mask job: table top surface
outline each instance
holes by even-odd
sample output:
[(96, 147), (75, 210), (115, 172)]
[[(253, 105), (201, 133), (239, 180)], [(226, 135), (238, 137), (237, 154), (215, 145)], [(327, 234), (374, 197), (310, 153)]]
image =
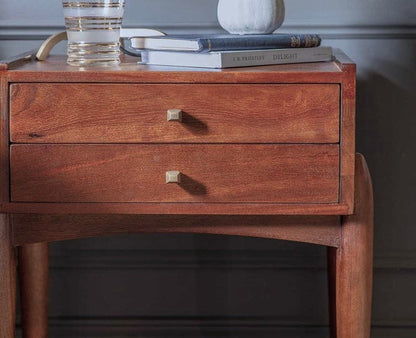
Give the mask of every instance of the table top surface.
[(121, 58), (122, 61), (120, 65), (112, 66), (103, 66), (77, 67), (66, 64), (66, 55), (53, 55), (44, 61), (23, 63), (11, 66), (9, 70), (12, 71), (29, 72), (33, 71), (52, 72), (56, 71), (71, 72), (100, 72), (104, 71), (111, 72), (197, 72), (205, 72), (209, 73), (216, 72), (228, 73), (245, 72), (335, 72), (340, 72), (341, 70), (337, 61), (329, 62), (304, 63), (261, 66), (218, 69), (190, 67), (158, 66), (160, 65), (144, 65), (137, 62), (137, 58), (124, 55)]
[(91, 81), (104, 82), (158, 82), (162, 83), (177, 82), (201, 82), (208, 83), (212, 82), (237, 83), (241, 82), (254, 83), (261, 83), (268, 82), (273, 83), (285, 81), (292, 82), (307, 82), (313, 80), (317, 82), (325, 82), (329, 79), (334, 79), (351, 70), (355, 70), (355, 64), (344, 54), (338, 50), (334, 53), (336, 57), (333, 62), (324, 62), (278, 65), (236, 68), (220, 69), (215, 69), (184, 67), (152, 66), (138, 64), (136, 58), (123, 55), (121, 65), (106, 67), (77, 67), (66, 65), (66, 55), (52, 55), (45, 61), (38, 62), (33, 60), (32, 54), (23, 54), (13, 59), (0, 61), (0, 71), (6, 71), (10, 82), (20, 82), (24, 81), (33, 82), (51, 81), (66, 82)]

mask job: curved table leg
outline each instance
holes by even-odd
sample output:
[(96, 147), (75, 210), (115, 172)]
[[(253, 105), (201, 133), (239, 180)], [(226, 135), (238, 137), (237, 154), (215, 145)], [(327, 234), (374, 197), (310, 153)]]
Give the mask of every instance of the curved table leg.
[(341, 232), (341, 246), (337, 248), (330, 248), (328, 258), (330, 294), (331, 326), (331, 337), (342, 338), (370, 338), (373, 270), (373, 195), (370, 175), (364, 157), (357, 153), (356, 160), (355, 189), (355, 209), (354, 214), (343, 218)]
[(35, 244), (28, 244), (19, 248), (19, 269), (21, 297), (23, 336), (25, 338), (47, 338), (47, 312), (48, 290), (48, 243), (37, 243)]

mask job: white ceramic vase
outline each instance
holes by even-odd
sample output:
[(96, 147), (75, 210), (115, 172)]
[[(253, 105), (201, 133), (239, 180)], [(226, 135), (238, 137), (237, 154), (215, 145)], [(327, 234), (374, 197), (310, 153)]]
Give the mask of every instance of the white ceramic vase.
[(232, 34), (269, 34), (273, 32), (282, 25), (285, 14), (284, 0), (219, 0), (217, 14), (220, 25), (227, 31)]

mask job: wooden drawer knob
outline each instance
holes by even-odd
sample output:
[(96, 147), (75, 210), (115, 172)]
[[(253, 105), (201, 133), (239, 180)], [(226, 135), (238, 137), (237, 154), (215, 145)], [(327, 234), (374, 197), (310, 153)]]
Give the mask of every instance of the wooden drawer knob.
[(167, 121), (172, 121), (181, 122), (182, 120), (182, 110), (178, 109), (171, 109), (167, 110)]
[(175, 183), (179, 184), (180, 182), (181, 177), (181, 173), (178, 171), (167, 171), (166, 174), (166, 183)]

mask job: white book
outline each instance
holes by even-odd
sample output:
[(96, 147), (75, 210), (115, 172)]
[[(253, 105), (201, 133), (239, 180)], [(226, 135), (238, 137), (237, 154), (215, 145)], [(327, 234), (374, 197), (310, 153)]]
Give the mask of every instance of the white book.
[(178, 66), (191, 67), (214, 68), (224, 68), (282, 64), (301, 63), (311, 62), (330, 61), (333, 59), (332, 47), (314, 47), (312, 48), (299, 48), (240, 51), (225, 51), (201, 53), (187, 52), (160, 51), (146, 50), (141, 52), (142, 61), (139, 63), (153, 65)]

